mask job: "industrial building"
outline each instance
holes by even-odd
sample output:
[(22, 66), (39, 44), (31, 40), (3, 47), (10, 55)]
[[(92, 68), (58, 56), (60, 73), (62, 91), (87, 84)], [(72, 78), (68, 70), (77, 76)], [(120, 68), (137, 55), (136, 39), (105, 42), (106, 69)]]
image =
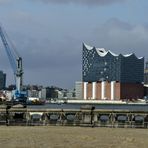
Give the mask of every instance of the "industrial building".
[(130, 99), (134, 99), (143, 98), (143, 93), (144, 69), (144, 59), (143, 57), (137, 58), (134, 53), (125, 55), (120, 54), (118, 55), (109, 50), (107, 52), (107, 50), (103, 48), (99, 48), (91, 47), (85, 44), (83, 44), (82, 59), (82, 79), (83, 83), (82, 87), (83, 97), (85, 99), (94, 99), (111, 100)]

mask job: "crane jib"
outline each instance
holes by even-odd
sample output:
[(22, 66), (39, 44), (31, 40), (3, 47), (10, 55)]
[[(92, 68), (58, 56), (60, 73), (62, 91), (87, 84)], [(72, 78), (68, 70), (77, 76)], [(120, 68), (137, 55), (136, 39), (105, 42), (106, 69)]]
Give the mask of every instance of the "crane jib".
[(22, 59), (18, 54), (16, 50), (15, 50), (11, 44), (11, 42), (9, 42), (9, 39), (6, 33), (2, 27), (1, 25), (0, 27), (0, 36), (5, 49), (7, 55), (11, 66), (14, 73), (16, 86), (16, 90), (15, 90), (13, 98), (16, 100), (21, 100), (22, 102), (23, 98), (25, 101), (27, 97), (27, 93), (23, 91), (22, 92), (23, 80), (23, 72)]

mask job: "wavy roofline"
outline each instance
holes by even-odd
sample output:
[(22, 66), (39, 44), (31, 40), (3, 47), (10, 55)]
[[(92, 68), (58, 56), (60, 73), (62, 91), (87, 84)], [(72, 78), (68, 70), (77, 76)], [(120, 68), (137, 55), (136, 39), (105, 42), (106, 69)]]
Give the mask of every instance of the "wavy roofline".
[(98, 48), (90, 46), (85, 43), (83, 43), (83, 46), (88, 50), (94, 50), (95, 49), (99, 56), (104, 57), (108, 54), (110, 53), (112, 56), (117, 57), (120, 55), (121, 55), (126, 58), (130, 57), (134, 55), (137, 59), (142, 59), (145, 57), (138, 57), (133, 53), (122, 55), (124, 54), (116, 54), (109, 50), (107, 50), (104, 48)]

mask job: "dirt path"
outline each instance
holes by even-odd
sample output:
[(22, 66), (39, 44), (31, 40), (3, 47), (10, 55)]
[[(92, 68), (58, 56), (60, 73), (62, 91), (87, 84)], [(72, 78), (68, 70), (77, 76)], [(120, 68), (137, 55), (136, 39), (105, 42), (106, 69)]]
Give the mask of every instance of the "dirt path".
[(114, 128), (104, 128), (72, 127), (51, 126), (37, 127), (10, 127), (0, 126), (0, 148), (147, 148), (148, 146), (148, 130), (146, 129), (134, 129)]

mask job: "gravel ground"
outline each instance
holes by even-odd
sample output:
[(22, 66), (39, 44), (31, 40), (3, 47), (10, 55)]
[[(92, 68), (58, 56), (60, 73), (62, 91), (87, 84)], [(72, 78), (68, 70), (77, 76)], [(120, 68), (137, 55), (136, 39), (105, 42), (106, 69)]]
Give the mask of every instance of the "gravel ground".
[(148, 129), (138, 129), (116, 128), (102, 128), (94, 127), (96, 128), (86, 127), (79, 127), (47, 126), (35, 126), (30, 127), (12, 126), (8, 127), (4, 126), (0, 126), (0, 148), (148, 148)]

